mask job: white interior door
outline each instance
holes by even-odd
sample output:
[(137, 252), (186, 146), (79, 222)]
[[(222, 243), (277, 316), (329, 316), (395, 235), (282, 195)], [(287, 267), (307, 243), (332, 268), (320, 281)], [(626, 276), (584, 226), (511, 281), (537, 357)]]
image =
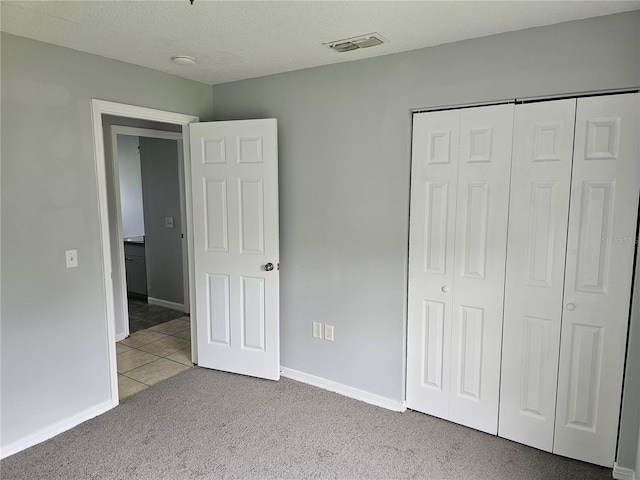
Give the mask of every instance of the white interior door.
[(635, 250), (639, 186), (640, 154), (639, 94), (578, 98), (577, 106), (564, 296), (554, 453), (611, 467), (614, 459), (619, 416), (634, 254)]
[(275, 119), (190, 124), (192, 207), (194, 239), (193, 253), (198, 362), (200, 366), (275, 380), (279, 379), (279, 273), (277, 124)]
[(499, 436), (552, 452), (556, 405), (556, 392), (564, 281), (566, 241), (569, 205), (576, 99), (534, 103), (516, 106), (515, 113), (506, 276), (499, 428)]
[(451, 363), (450, 419), (454, 422), (497, 435), (505, 269), (514, 104), (466, 109), (461, 111), (460, 143), (453, 290)]

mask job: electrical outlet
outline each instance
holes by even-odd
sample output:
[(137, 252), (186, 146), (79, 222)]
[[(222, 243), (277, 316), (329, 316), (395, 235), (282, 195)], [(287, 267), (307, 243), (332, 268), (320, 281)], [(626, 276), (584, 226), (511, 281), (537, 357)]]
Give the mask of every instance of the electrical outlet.
[(328, 341), (334, 341), (334, 327), (331, 325), (326, 324), (325, 327), (324, 335), (324, 339)]
[(318, 322), (313, 322), (313, 337), (315, 338), (322, 339), (322, 324)]
[(168, 228), (174, 228), (174, 218), (172, 217), (165, 217), (165, 227)]

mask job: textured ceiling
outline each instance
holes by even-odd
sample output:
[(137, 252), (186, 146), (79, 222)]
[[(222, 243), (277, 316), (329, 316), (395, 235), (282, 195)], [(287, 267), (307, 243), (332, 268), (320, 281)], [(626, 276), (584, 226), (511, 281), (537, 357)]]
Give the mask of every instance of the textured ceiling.
[[(2, 1), (0, 14), (2, 31), (151, 68), (209, 84), (215, 84), (322, 65), (382, 55), (537, 26), (639, 9), (640, 1), (433, 1), (226, 1), (196, 0), (192, 6), (188, 0), (154, 1), (148, 0), (126, 1)], [(338, 54), (322, 44), (327, 42), (377, 31), (390, 42), (381, 46)], [(172, 55), (188, 55), (197, 58), (197, 65), (179, 66), (169, 61)]]

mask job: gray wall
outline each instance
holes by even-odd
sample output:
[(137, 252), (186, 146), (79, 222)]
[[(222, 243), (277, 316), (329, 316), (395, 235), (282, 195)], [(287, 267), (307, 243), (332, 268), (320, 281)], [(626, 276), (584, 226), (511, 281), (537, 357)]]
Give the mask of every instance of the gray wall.
[[(2, 161), (1, 194), (1, 279), (2, 294), (0, 415), (2, 419), (0, 435), (3, 448), (41, 429), (107, 401), (110, 397), (109, 386), (105, 306), (90, 106), (90, 98), (95, 98), (196, 115), (207, 121), (212, 112), (212, 92), (209, 86), (139, 67), (2, 33), (1, 46), (1, 151)], [(64, 250), (78, 249), (79, 268), (65, 269)]]
[[(145, 235), (145, 250), (147, 273), (148, 296), (158, 299), (180, 304), (184, 303), (183, 281), (182, 237), (178, 153), (178, 142), (174, 140), (140, 137), (140, 160), (142, 175), (142, 186), (143, 194)], [(174, 217), (174, 228), (165, 228), (165, 217)]]
[[(408, 241), (411, 109), (532, 96), (636, 86), (640, 84), (640, 12), (627, 13), (504, 34), (398, 54), (214, 86), (214, 115), (218, 120), (276, 117), (279, 123), (281, 259), (281, 365), (402, 401)], [(335, 342), (317, 341), (311, 335), (313, 321), (335, 325)], [(637, 438), (638, 423), (631, 429)]]
[(140, 163), (139, 140), (137, 136), (123, 135), (117, 135), (117, 159), (119, 178), (121, 215), (122, 219), (122, 234), (123, 238), (144, 236), (144, 221), (141, 168)]

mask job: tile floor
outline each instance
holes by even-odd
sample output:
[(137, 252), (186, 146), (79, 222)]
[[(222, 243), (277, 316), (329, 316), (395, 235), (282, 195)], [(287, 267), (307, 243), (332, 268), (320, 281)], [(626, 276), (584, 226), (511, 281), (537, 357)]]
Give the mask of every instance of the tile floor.
[(128, 297), (129, 328), (130, 333), (132, 333), (185, 316), (183, 312), (149, 304), (144, 300)]
[(154, 384), (171, 377), (194, 366), (191, 361), (190, 320), (187, 315), (177, 319), (133, 333), (128, 338), (116, 343), (119, 396), (121, 400)]

